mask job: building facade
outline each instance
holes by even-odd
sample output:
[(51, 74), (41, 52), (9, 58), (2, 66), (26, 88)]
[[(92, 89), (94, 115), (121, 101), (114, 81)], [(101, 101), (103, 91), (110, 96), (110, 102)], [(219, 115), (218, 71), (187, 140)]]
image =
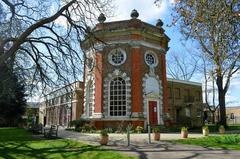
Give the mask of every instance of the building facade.
[(83, 91), (82, 86), (83, 88), (83, 83), (79, 81), (77, 82), (76, 82), (61, 88), (52, 92), (46, 96), (45, 97), (45, 101), (41, 104), (40, 111), (40, 116), (41, 121), (40, 122), (45, 125), (60, 125), (66, 127), (68, 127), (71, 121), (80, 119), (82, 112), (81, 113), (83, 102), (82, 104)]
[[(93, 31), (96, 38), (102, 41), (94, 40), (92, 42), (92, 38), (87, 38), (82, 45), (87, 57), (85, 65), (84, 76), (84, 98), (83, 113), (81, 118), (91, 120), (94, 124), (96, 128), (115, 127), (120, 123), (125, 122), (126, 124), (130, 123), (134, 126), (140, 125), (146, 127), (147, 124), (156, 125), (164, 124), (163, 117), (168, 110), (167, 97), (167, 89), (165, 56), (167, 52), (169, 39), (162, 28), (162, 22), (160, 21), (154, 26), (137, 19), (138, 13), (134, 9), (131, 15), (132, 19), (123, 21), (111, 22), (104, 23), (105, 16), (102, 13), (99, 19), (100, 23), (96, 25)], [(92, 48), (90, 44), (95, 44)]]
[(203, 122), (203, 110), (202, 91), (202, 87), (201, 83), (187, 81), (172, 79), (168, 78), (170, 79), (167, 79), (168, 83), (168, 95), (169, 113), (171, 121), (172, 124), (177, 125), (178, 125), (201, 126)]
[[(239, 125), (240, 123), (240, 106), (232, 106), (230, 107), (226, 107), (226, 117), (227, 125)], [(218, 107), (215, 112), (214, 113), (214, 114), (210, 112), (208, 107), (206, 106), (204, 109), (204, 120), (206, 120), (206, 122), (213, 124), (213, 117), (216, 124), (217, 123), (220, 121), (220, 111)]]
[(239, 126), (240, 122), (240, 106), (236, 106), (234, 107), (226, 107), (227, 123), (229, 125), (234, 125), (238, 124)]
[(70, 120), (82, 119), (90, 121), (97, 129), (108, 128), (108, 127), (115, 128), (120, 124), (132, 124), (134, 127), (141, 126), (146, 128), (147, 124), (153, 125), (174, 124), (179, 124), (182, 118), (191, 118), (191, 125), (200, 125), (202, 122), (201, 113), (202, 93), (201, 84), (197, 83), (168, 79), (166, 77), (166, 55), (168, 48), (169, 39), (162, 28), (163, 23), (160, 19), (155, 26), (149, 24), (137, 19), (138, 15), (137, 11), (133, 10), (130, 20), (111, 22), (104, 22), (106, 19), (102, 13), (98, 18), (99, 22), (93, 30), (94, 37), (87, 35), (81, 46), (85, 54), (84, 72), (83, 81), (78, 83), (74, 90), (73, 96), (69, 95), (69, 91), (65, 91), (65, 87), (50, 93), (46, 98), (45, 107), (41, 111), (46, 117), (46, 125), (57, 124), (64, 126), (68, 126)]

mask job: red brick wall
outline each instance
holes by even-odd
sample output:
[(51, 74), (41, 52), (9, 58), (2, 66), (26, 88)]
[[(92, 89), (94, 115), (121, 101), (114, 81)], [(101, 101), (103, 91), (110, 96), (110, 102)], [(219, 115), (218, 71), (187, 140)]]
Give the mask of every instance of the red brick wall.
[(93, 110), (97, 113), (101, 113), (103, 108), (102, 109), (103, 97), (103, 93), (102, 88), (103, 84), (102, 69), (103, 65), (102, 60), (102, 54), (100, 53), (96, 53), (96, 65), (97, 67), (95, 69), (95, 110)]
[(167, 86), (166, 71), (166, 63), (165, 54), (161, 54), (162, 66), (162, 79), (163, 95), (163, 109), (164, 113), (168, 112), (168, 101), (167, 90)]
[(142, 68), (141, 69), (142, 63), (142, 56), (140, 50), (140, 48), (132, 48), (132, 78), (131, 76), (132, 80), (132, 112), (142, 112), (142, 105), (143, 101), (142, 96), (142, 78), (141, 74)]

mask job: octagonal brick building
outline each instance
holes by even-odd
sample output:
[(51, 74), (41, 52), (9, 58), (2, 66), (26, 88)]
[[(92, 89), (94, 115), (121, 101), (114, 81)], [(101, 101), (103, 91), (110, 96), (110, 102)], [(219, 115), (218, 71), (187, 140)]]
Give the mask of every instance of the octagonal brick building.
[(116, 128), (120, 125), (126, 125), (130, 123), (135, 127), (138, 126), (146, 127), (147, 124), (154, 125), (164, 125), (164, 117), (167, 113), (168, 109), (167, 97), (166, 64), (165, 58), (168, 48), (169, 39), (162, 27), (163, 23), (160, 19), (155, 26), (144, 22), (138, 19), (138, 13), (134, 9), (131, 14), (131, 19), (122, 21), (104, 22), (106, 19), (102, 13), (98, 18), (99, 22), (93, 30), (94, 37), (88, 35), (81, 46), (85, 53), (86, 57), (84, 68), (84, 99), (81, 118), (89, 120), (94, 124), (97, 129), (108, 128)]

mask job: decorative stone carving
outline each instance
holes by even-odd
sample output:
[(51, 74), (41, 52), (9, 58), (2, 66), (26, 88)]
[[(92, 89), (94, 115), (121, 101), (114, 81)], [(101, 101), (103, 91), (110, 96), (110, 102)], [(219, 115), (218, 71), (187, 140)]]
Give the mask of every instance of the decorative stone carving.
[[(125, 80), (126, 84), (126, 104), (127, 102), (126, 107), (127, 112), (126, 117), (124, 116), (121, 118), (128, 118), (131, 112), (131, 83), (130, 79), (125, 72), (120, 71), (119, 69), (116, 69), (112, 72), (114, 73), (109, 73), (107, 77), (104, 80), (104, 92), (103, 98), (104, 96), (103, 107), (103, 116), (106, 118), (114, 118), (114, 116), (109, 116), (109, 89), (110, 91), (109, 87), (110, 83), (114, 78), (119, 77), (120, 77)], [(117, 118), (119, 118), (118, 116)]]

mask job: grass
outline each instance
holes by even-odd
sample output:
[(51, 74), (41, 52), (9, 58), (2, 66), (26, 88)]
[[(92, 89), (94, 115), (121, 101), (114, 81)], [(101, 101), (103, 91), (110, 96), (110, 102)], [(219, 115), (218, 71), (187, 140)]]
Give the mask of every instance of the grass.
[(98, 146), (93, 146), (85, 144), (75, 141), (63, 139), (56, 139), (52, 140), (38, 139), (32, 137), (31, 133), (30, 133), (23, 129), (15, 128), (0, 128), (0, 159), (6, 159), (4, 158), (15, 159), (35, 159), (39, 158), (44, 159), (98, 159), (136, 159), (136, 157), (128, 156), (120, 154), (120, 153), (108, 150), (102, 149)]
[(236, 150), (240, 150), (240, 135), (238, 134), (234, 134), (236, 135), (227, 135), (215, 136), (211, 136), (199, 138), (194, 138), (182, 139), (174, 141), (172, 142), (177, 143), (186, 144), (197, 145), (205, 147), (221, 148), (223, 149)]

